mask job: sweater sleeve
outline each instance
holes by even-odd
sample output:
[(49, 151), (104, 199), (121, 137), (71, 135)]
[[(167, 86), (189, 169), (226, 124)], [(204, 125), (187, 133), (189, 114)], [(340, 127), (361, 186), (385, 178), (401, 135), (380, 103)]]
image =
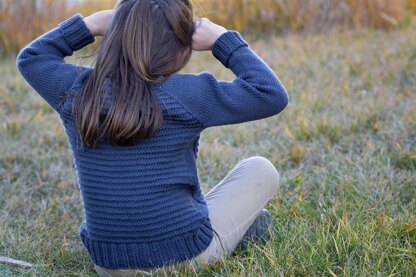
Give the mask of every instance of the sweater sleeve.
[(202, 124), (206, 127), (216, 126), (246, 122), (260, 119), (272, 116), (281, 112), (288, 105), (288, 96), (284, 87), (274, 73), (248, 46), (239, 33), (235, 32), (227, 32), (218, 39), (212, 50), (214, 56), (226, 67), (232, 70), (236, 77), (234, 81), (230, 82), (218, 81), (209, 73), (204, 73), (197, 75), (193, 75), (189, 74), (180, 76), (184, 80), (178, 81), (182, 85), (179, 89), (181, 92), (178, 98), (186, 109), (197, 117)]
[(33, 88), (57, 111), (64, 95), (70, 89), (80, 72), (80, 67), (72, 64), (66, 63), (64, 59), (67, 56), (71, 56), (73, 52), (81, 49), (96, 40), (86, 26), (81, 15), (78, 14), (59, 25), (59, 27), (39, 37), (22, 50), (18, 56), (17, 61), (17, 66), (22, 75)]

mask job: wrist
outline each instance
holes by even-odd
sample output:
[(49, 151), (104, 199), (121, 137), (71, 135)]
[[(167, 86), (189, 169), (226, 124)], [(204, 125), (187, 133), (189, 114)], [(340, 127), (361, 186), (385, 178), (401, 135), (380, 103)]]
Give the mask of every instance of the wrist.
[(95, 37), (91, 33), (87, 27), (86, 29), (86, 25), (81, 14), (77, 14), (58, 25), (61, 30), (63, 35), (63, 36), (71, 48), (76, 51), (81, 49), (87, 45), (92, 43), (95, 41)]
[(94, 22), (91, 20), (91, 16), (88, 16), (83, 19), (86, 26), (89, 30), (90, 32), (93, 36), (97, 36), (99, 35), (96, 27), (95, 26)]
[(212, 42), (211, 49), (212, 51), (212, 49), (217, 42), (221, 37), (223, 35), (228, 32), (227, 31), (224, 27), (222, 30), (217, 30), (215, 37), (214, 35), (214, 40)]
[(104, 36), (109, 28), (112, 22), (114, 11), (115, 10), (103, 10), (105, 11), (100, 11), (93, 14), (83, 19), (87, 27), (90, 31), (93, 36)]
[(248, 47), (247, 43), (241, 36), (238, 32), (234, 31), (228, 31), (221, 35), (215, 43), (212, 49), (212, 53), (224, 66), (228, 67), (228, 62), (233, 53), (239, 49), (243, 47)]

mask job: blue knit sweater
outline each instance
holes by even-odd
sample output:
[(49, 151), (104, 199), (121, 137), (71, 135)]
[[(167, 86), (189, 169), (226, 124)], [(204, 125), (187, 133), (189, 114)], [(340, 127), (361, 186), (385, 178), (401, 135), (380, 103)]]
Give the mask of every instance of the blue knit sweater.
[(93, 262), (101, 267), (113, 269), (126, 268), (152, 268), (174, 264), (195, 257), (208, 247), (213, 237), (213, 230), (209, 220), (207, 206), (199, 184), (196, 165), (199, 135), (207, 127), (252, 121), (276, 115), (286, 107), (288, 99), (285, 89), (272, 71), (249, 47), (237, 32), (227, 32), (218, 39), (211, 52), (222, 64), (233, 71), (237, 78), (232, 82), (217, 81), (209, 72), (197, 75), (185, 74), (176, 74), (151, 87), (163, 110), (164, 122), (156, 136), (133, 146), (124, 147), (112, 145), (107, 138), (101, 140), (96, 148), (89, 148), (80, 144), (72, 113), (72, 98), (66, 96), (79, 92), (83, 82), (93, 69), (64, 62), (65, 57), (93, 42), (94, 38), (79, 15), (75, 15), (53, 30), (36, 39), (19, 54), (17, 64), (21, 73), (31, 86), (58, 112), (66, 131), (73, 155), (84, 208), (84, 220), (80, 227), (80, 236)]

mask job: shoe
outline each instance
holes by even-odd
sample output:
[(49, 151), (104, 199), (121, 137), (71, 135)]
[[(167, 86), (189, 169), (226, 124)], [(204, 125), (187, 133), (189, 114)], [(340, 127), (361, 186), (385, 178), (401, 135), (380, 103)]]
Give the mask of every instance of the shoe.
[(271, 216), (270, 212), (266, 209), (262, 209), (257, 217), (245, 234), (238, 245), (236, 249), (236, 250), (240, 250), (247, 247), (247, 245), (249, 241), (258, 242), (265, 242), (270, 239), (269, 238), (269, 234), (268, 229), (271, 224)]

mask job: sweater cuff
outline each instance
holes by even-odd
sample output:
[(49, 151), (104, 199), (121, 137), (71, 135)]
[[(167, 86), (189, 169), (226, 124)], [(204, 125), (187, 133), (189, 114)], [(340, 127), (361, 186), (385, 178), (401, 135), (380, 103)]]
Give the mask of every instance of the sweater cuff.
[(234, 31), (228, 31), (219, 37), (212, 48), (212, 52), (215, 58), (217, 58), (224, 66), (228, 68), (228, 64), (233, 52), (242, 47), (247, 47), (248, 45), (238, 32)]
[(87, 28), (85, 23), (81, 14), (77, 14), (70, 18), (59, 25), (65, 39), (71, 48), (75, 51), (79, 50), (95, 41), (95, 37), (91, 33), (89, 29)]

